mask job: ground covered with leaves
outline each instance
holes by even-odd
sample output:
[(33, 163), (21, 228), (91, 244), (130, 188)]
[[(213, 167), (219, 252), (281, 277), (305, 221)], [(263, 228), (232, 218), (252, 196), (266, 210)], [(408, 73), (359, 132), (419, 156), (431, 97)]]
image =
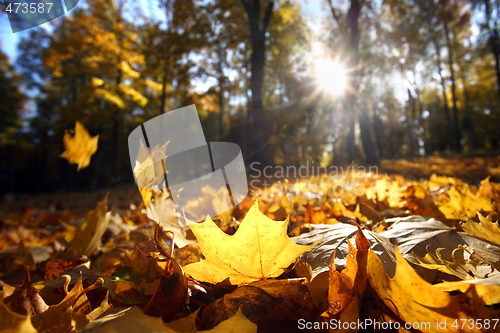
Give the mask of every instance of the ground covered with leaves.
[[(168, 193), (140, 193), (136, 188), (118, 188), (107, 192), (52, 194), (1, 206), (0, 233), (0, 332), (190, 332), (205, 331), (263, 332), (324, 331), (383, 331), (390, 328), (404, 332), (498, 332), (500, 327), (500, 227), (496, 221), (500, 200), (500, 184), (495, 182), (498, 164), (485, 162), (488, 167), (481, 170), (487, 177), (478, 183), (445, 176), (404, 177), (392, 174), (350, 173), (335, 177), (324, 175), (292, 182), (282, 181), (252, 194), (234, 209), (202, 223), (183, 226)], [(217, 193), (207, 192), (188, 208), (195, 212), (209, 205), (219, 205)]]

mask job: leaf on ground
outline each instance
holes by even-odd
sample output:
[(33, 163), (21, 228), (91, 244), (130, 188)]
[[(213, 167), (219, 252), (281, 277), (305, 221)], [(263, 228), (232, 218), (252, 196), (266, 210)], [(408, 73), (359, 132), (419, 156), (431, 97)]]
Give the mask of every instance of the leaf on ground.
[(198, 280), (215, 284), (229, 278), (230, 284), (242, 284), (277, 276), (281, 275), (288, 266), (298, 257), (313, 246), (296, 245), (287, 235), (288, 221), (273, 221), (259, 211), (258, 203), (256, 200), (241, 223), (235, 234), (231, 236), (224, 233), (209, 217), (202, 224), (191, 223), (190, 227), (198, 241), (205, 260), (184, 267), (185, 273)]
[[(443, 332), (436, 326), (437, 321), (444, 322), (446, 326), (445, 330), (449, 332), (457, 332), (461, 331), (457, 327), (453, 327), (454, 320), (458, 318), (469, 319), (465, 313), (460, 309), (462, 302), (459, 297), (450, 295), (422, 279), (411, 267), (396, 248), (396, 253), (397, 265), (395, 275), (391, 280), (385, 273), (384, 267), (380, 260), (373, 251), (369, 251), (367, 267), (368, 279), (371, 286), (381, 300), (393, 313), (398, 315), (402, 320), (410, 323), (419, 322), (430, 322), (430, 329), (424, 329), (423, 332)], [(464, 332), (481, 332), (477, 329), (469, 329), (466, 326)]]
[(100, 245), (101, 239), (110, 221), (110, 212), (107, 211), (107, 200), (108, 194), (104, 199), (98, 203), (95, 209), (87, 213), (85, 223), (81, 226), (77, 227), (66, 224), (63, 224), (67, 230), (65, 238), (68, 243), (68, 250), (66, 254), (67, 258), (78, 258), (83, 255), (89, 256)]
[[(98, 319), (87, 325), (81, 332), (84, 333), (134, 333), (138, 332), (145, 333), (173, 333), (184, 332), (197, 333), (196, 327), (193, 326), (195, 317), (191, 316), (169, 323), (164, 323), (161, 319), (145, 315), (140, 308), (135, 306), (128, 308), (121, 308), (111, 309)], [(252, 333), (257, 332), (257, 326), (246, 318), (243, 314), (241, 310), (238, 310), (235, 315), (227, 320), (222, 322), (211, 330), (202, 332), (214, 332), (212, 333), (233, 332)]]
[(73, 164), (78, 164), (78, 170), (86, 167), (90, 164), (91, 156), (97, 151), (98, 145), (98, 139), (99, 135), (92, 137), (82, 124), (77, 120), (74, 131), (74, 135), (71, 135), (68, 131), (64, 134), (63, 141), (66, 150), (61, 155), (61, 157), (66, 159)]
[(500, 275), (495, 275), (497, 276), (489, 277), (484, 279), (480, 279), (463, 281), (444, 282), (434, 285), (440, 290), (449, 292), (454, 291), (459, 291), (463, 293), (467, 291), (472, 287), (474, 287), (477, 295), (482, 299), (485, 305), (489, 305), (500, 304)]
[(3, 273), (9, 273), (19, 271), (23, 271), (27, 265), (31, 271), (36, 268), (34, 259), (31, 252), (27, 246), (21, 241), (14, 250), (10, 252), (0, 253), (0, 271)]
[(257, 333), (257, 325), (247, 319), (240, 307), (235, 315), (228, 319), (222, 322), (218, 325), (212, 329), (204, 332), (221, 333), (231, 332), (246, 333)]
[(9, 309), (4, 303), (0, 293), (0, 332), (5, 333), (16, 333), (20, 332), (27, 333), (36, 333), (37, 331), (34, 327), (31, 322), (31, 315), (22, 315), (14, 312)]
[[(332, 225), (328, 225), (322, 224), (312, 225), (312, 231), (293, 238), (291, 239), (298, 244), (310, 244), (314, 243), (314, 246), (300, 257), (300, 262), (308, 263), (312, 269), (311, 279), (314, 280), (321, 272), (328, 272), (334, 254), (335, 256), (335, 266), (339, 271), (345, 267), (349, 252), (348, 239), (355, 244), (355, 238), (358, 232), (358, 227), (344, 223), (339, 223)], [(385, 237), (365, 229), (364, 234), (370, 243), (372, 249), (382, 260), (389, 275), (394, 274), (395, 264), (395, 260), (393, 254), (394, 251), (393, 246)]]
[(498, 222), (494, 222), (490, 221), (486, 218), (479, 212), (477, 214), (480, 222), (475, 222), (470, 218), (465, 222), (461, 222), (460, 225), (464, 231), (465, 231), (470, 235), (478, 237), (496, 244), (500, 245), (500, 228)]
[(188, 285), (187, 280), (182, 269), (174, 259), (171, 259), (167, 273), (161, 276), (157, 289), (151, 300), (143, 310), (145, 314), (156, 317), (161, 317), (167, 322), (172, 320), (182, 308), (186, 307), (188, 296)]
[(11, 310), (15, 312), (23, 315), (27, 315), (29, 314), (33, 315), (42, 313), (48, 309), (48, 307), (44, 301), (40, 296), (36, 288), (34, 287), (30, 277), (29, 270), (26, 271), (25, 279), (22, 285), (15, 288), (14, 292), (9, 296), (4, 299), (4, 304), (8, 306)]
[(57, 332), (64, 333), (74, 331), (74, 323), (72, 320), (72, 313), (73, 307), (84, 290), (81, 277), (79, 278), (76, 284), (60, 303), (49, 307), (45, 312), (33, 316), (32, 321), (35, 328), (40, 332)]
[(440, 211), (444, 214), (447, 219), (467, 221), (469, 217), (475, 215), (477, 209), (478, 211), (491, 212), (493, 209), (493, 205), (491, 199), (478, 193), (474, 194), (470, 191), (469, 186), (467, 184), (460, 186), (452, 186), (446, 193), (448, 197), (441, 195), (442, 201), (434, 202)]
[(164, 326), (162, 319), (145, 315), (139, 307), (134, 306), (129, 308), (117, 308), (108, 310), (103, 316), (89, 324), (80, 333), (133, 333), (137, 332), (148, 333), (166, 332), (171, 333), (176, 332)]
[[(500, 247), (462, 232), (457, 232), (456, 228), (451, 228), (433, 218), (427, 219), (421, 216), (409, 216), (402, 218), (397, 218), (385, 220), (392, 225), (385, 231), (379, 234), (388, 238), (397, 245), (404, 257), (414, 264), (430, 269), (435, 269), (445, 273), (454, 275), (463, 279), (472, 276), (483, 278), (495, 271), (500, 264)], [(429, 282), (435, 280), (435, 275), (419, 270), (419, 274)]]
[[(356, 246), (355, 248), (347, 238), (349, 253), (346, 260), (346, 267), (340, 272), (335, 269), (334, 256), (332, 256), (332, 261), (329, 273), (328, 304), (328, 310), (321, 316), (332, 319), (346, 308), (348, 304), (353, 302), (353, 298), (357, 299), (355, 303), (360, 305), (366, 288), (367, 281), (366, 264), (368, 251), (370, 244), (358, 225), (358, 232), (356, 236)], [(348, 311), (355, 311), (351, 307)], [(348, 317), (352, 317), (351, 313)]]
[(226, 320), (233, 315), (240, 309), (247, 318), (252, 322), (258, 325), (264, 331), (286, 332), (296, 330), (296, 324), (299, 319), (304, 319), (307, 321), (312, 321), (316, 319), (319, 314), (319, 309), (314, 304), (309, 294), (307, 285), (304, 279), (290, 279), (286, 280), (272, 280), (258, 281), (248, 285), (240, 286), (231, 293), (224, 296), (211, 304), (201, 312), (198, 329), (209, 329)]

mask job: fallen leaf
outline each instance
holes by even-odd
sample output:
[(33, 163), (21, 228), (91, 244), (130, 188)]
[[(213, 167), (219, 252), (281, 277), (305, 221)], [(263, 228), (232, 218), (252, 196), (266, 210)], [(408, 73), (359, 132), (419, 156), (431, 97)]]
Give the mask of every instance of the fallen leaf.
[[(421, 329), (422, 332), (442, 332), (444, 328), (447, 332), (480, 332), (479, 329), (465, 327), (463, 331), (456, 327), (452, 327), (455, 319), (471, 319), (462, 311), (460, 307), (462, 303), (459, 297), (451, 296), (421, 278), (411, 267), (396, 248), (395, 254), (397, 261), (396, 272), (392, 279), (385, 274), (385, 270), (380, 260), (373, 251), (369, 251), (367, 267), (368, 278), (371, 286), (381, 300), (393, 313), (398, 315), (402, 320), (411, 323), (418, 322), (420, 323), (429, 322), (431, 328)], [(445, 323), (443, 328), (437, 326), (437, 322)]]
[(58, 332), (62, 333), (71, 332), (74, 328), (72, 317), (72, 311), (75, 304), (83, 291), (82, 279), (80, 277), (76, 284), (60, 303), (49, 307), (45, 312), (33, 316), (32, 321), (33, 325), (40, 333), (45, 332)]
[(240, 309), (245, 316), (252, 322), (258, 325), (262, 331), (268, 331), (283, 332), (296, 330), (297, 320), (302, 319), (311, 321), (316, 319), (319, 314), (319, 311), (314, 304), (308, 292), (307, 284), (304, 279), (291, 279), (287, 280), (274, 280), (258, 281), (248, 285), (240, 286), (231, 293), (224, 296), (211, 304), (201, 312), (200, 318), (199, 329), (209, 329), (226, 320), (233, 315)]
[[(291, 239), (298, 244), (315, 244), (312, 248), (301, 256), (299, 262), (308, 263), (312, 269), (311, 279), (314, 280), (321, 272), (328, 272), (332, 261), (332, 256), (335, 255), (335, 267), (340, 270), (346, 267), (346, 261), (349, 251), (347, 239), (355, 243), (355, 238), (358, 232), (358, 228), (350, 224), (342, 223), (338, 223), (333, 225), (326, 225), (322, 224), (312, 225), (312, 231), (293, 238)], [(363, 231), (371, 246), (373, 251), (380, 256), (389, 275), (394, 274), (395, 264), (395, 260), (393, 256), (393, 246), (386, 238), (368, 230)]]
[(476, 293), (483, 301), (485, 305), (489, 305), (500, 304), (500, 275), (495, 276), (482, 279), (463, 281), (444, 282), (434, 285), (440, 290), (449, 292), (457, 290), (464, 293), (471, 288), (475, 288)]
[(277, 276), (281, 275), (288, 266), (300, 255), (310, 249), (313, 245), (305, 246), (295, 244), (287, 235), (287, 229), (288, 221), (274, 221), (268, 218), (259, 211), (258, 203), (256, 200), (241, 223), (235, 234), (231, 236), (224, 233), (209, 217), (201, 224), (193, 223), (189, 225), (198, 241), (205, 260), (184, 267), (185, 273), (198, 280), (215, 284), (229, 278), (230, 284), (242, 284)]
[[(471, 274), (483, 278), (500, 267), (500, 247), (447, 226), (443, 223), (432, 218), (428, 219), (421, 216), (409, 216), (409, 217), (389, 219), (385, 221), (392, 225), (385, 231), (380, 234), (398, 245), (399, 249), (405, 258), (414, 264), (430, 269), (434, 269), (463, 278), (472, 278)], [(426, 272), (417, 270), (428, 282), (434, 282), (435, 276)]]
[(95, 209), (88, 212), (84, 224), (79, 227), (72, 226), (67, 224), (63, 224), (67, 230), (65, 238), (68, 243), (68, 250), (66, 254), (66, 258), (78, 258), (83, 255), (88, 256), (100, 245), (102, 237), (109, 223), (110, 217), (110, 212), (107, 211), (107, 194), (104, 199), (98, 203)]
[(8, 306), (11, 310), (15, 312), (23, 315), (27, 315), (29, 314), (33, 315), (42, 313), (48, 309), (48, 307), (44, 301), (40, 296), (33, 284), (30, 277), (29, 270), (26, 271), (25, 279), (22, 285), (15, 288), (14, 292), (9, 296), (4, 299), (4, 304)]
[(478, 218), (480, 219), (478, 223), (469, 218), (466, 222), (461, 222), (460, 225), (464, 231), (466, 231), (470, 235), (478, 237), (496, 244), (500, 245), (500, 228), (498, 222), (492, 222), (485, 218), (481, 213), (477, 212)]
[(5, 333), (16, 333), (20, 332), (27, 333), (36, 333), (37, 331), (34, 327), (31, 322), (31, 315), (22, 315), (14, 312), (9, 309), (3, 302), (1, 295), (0, 296), (0, 332)]
[(78, 120), (75, 126), (74, 135), (71, 135), (68, 131), (64, 134), (63, 141), (65, 148), (65, 150), (61, 156), (73, 164), (78, 164), (78, 170), (87, 167), (90, 163), (91, 156), (97, 151), (98, 145), (98, 139), (99, 135), (92, 137), (82, 124)]
[(165, 322), (171, 321), (176, 316), (178, 312), (186, 306), (188, 297), (188, 287), (187, 280), (182, 269), (176, 261), (170, 258), (169, 268), (164, 275), (161, 276), (158, 286), (150, 301), (143, 310), (145, 314), (156, 317), (162, 317)]

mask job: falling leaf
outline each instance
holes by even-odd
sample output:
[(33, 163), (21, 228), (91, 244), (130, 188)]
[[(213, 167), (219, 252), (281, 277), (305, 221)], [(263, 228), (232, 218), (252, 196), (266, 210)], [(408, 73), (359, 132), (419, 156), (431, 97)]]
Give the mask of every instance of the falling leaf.
[(259, 211), (258, 203), (256, 200), (241, 223), (239, 228), (234, 235), (230, 236), (221, 231), (209, 217), (201, 224), (191, 223), (190, 227), (197, 239), (205, 259), (201, 262), (188, 265), (184, 268), (185, 273), (198, 280), (215, 284), (229, 278), (229, 282), (233, 284), (243, 284), (271, 277), (277, 277), (300, 255), (310, 249), (312, 245), (308, 246), (296, 245), (287, 235), (287, 229), (288, 221), (274, 221), (268, 218)]
[(110, 218), (110, 212), (107, 211), (107, 195), (102, 201), (98, 203), (95, 209), (87, 213), (85, 222), (82, 226), (77, 227), (66, 224), (63, 225), (68, 229), (65, 237), (68, 244), (69, 242), (67, 256), (69, 258), (78, 258), (82, 255), (89, 255), (100, 245), (101, 239), (108, 225)]
[(483, 239), (494, 243), (500, 245), (500, 228), (498, 222), (494, 222), (490, 221), (481, 215), (481, 213), (477, 212), (479, 223), (477, 223), (470, 219), (470, 218), (465, 222), (460, 223), (460, 224), (464, 231), (473, 236), (476, 236)]
[(63, 139), (65, 150), (61, 156), (73, 164), (78, 164), (78, 170), (87, 167), (90, 163), (91, 156), (97, 151), (98, 145), (98, 139), (99, 135), (92, 137), (82, 124), (78, 120), (75, 126), (74, 135), (72, 135), (68, 132), (65, 133)]

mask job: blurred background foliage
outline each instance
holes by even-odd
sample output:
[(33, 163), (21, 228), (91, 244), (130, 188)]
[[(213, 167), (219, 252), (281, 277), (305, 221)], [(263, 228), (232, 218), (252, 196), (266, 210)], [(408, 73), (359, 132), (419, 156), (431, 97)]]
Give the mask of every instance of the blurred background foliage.
[[(247, 166), (256, 161), (264, 165), (341, 165), (353, 162), (377, 165), (381, 160), (447, 154), (461, 155), (496, 154), (500, 137), (500, 51), (499, 28), (500, 10), (498, 1), (433, 0), (323, 1), (319, 13), (305, 14), (301, 1), (283, 0), (161, 0), (152, 3), (154, 15), (145, 14), (144, 3), (124, 0), (84, 0), (68, 15), (43, 26), (31, 29), (18, 43), (16, 60), (0, 54), (0, 193), (47, 192), (57, 190), (90, 190), (133, 181), (128, 155), (127, 138), (130, 131), (144, 122), (164, 112), (195, 103), (208, 141), (229, 141), (241, 145)], [(63, 152), (62, 138), (65, 131), (74, 127), (76, 120), (81, 121), (93, 136), (99, 134), (99, 148), (89, 167), (80, 171), (58, 156)], [(343, 71), (331, 71), (319, 59), (328, 59), (342, 65)], [(327, 89), (343, 76), (346, 81), (340, 92)], [(327, 75), (326, 85), (318, 78)]]

